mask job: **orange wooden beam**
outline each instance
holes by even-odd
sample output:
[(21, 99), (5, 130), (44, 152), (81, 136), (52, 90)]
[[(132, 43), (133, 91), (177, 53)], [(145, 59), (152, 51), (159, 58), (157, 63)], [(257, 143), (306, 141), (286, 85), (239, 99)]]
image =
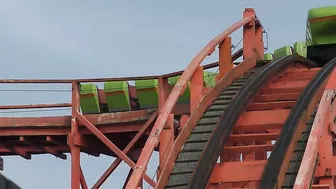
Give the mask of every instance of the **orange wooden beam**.
[(273, 145), (271, 144), (264, 144), (260, 145), (252, 145), (236, 146), (228, 146), (224, 147), (224, 151), (231, 152), (241, 153), (254, 152), (262, 152), (271, 151), (273, 147)]
[(256, 181), (260, 180), (262, 172), (265, 166), (266, 162), (266, 160), (260, 160), (262, 161), (257, 161), (235, 162), (231, 162), (217, 163), (215, 166), (210, 178), (209, 183), (228, 183), (235, 182)]
[(292, 101), (294, 100), (290, 101), (284, 101), (268, 102), (264, 102), (254, 103), (250, 104), (247, 110), (249, 111), (256, 110), (279, 109), (290, 109), (295, 105), (296, 101)]
[(264, 102), (281, 101), (290, 101), (297, 100), (298, 96), (299, 98), (300, 93), (296, 92), (297, 93), (291, 93), (275, 94), (262, 94), (255, 97), (254, 102)]
[(237, 142), (237, 141), (242, 142), (257, 142), (255, 141), (261, 142), (269, 140), (273, 140), (277, 139), (277, 138), (279, 134), (278, 132), (275, 132), (271, 133), (261, 133), (243, 134), (231, 134), (228, 140), (228, 141)]
[(227, 37), (224, 41), (219, 44), (219, 72), (218, 79), (222, 78), (228, 72), (233, 68), (233, 65), (231, 57), (231, 37)]
[(289, 114), (290, 110), (282, 109), (278, 109), (278, 110), (256, 111), (251, 111), (243, 113), (241, 117), (239, 119), (235, 127), (234, 126), (234, 131), (243, 131), (247, 132), (260, 131), (265, 131), (268, 129), (276, 129), (281, 128)]

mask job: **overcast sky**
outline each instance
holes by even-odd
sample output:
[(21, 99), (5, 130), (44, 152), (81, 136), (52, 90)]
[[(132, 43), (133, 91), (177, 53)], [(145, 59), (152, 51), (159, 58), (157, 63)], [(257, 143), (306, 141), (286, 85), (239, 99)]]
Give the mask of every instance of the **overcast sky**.
[[(161, 74), (185, 68), (196, 53), (216, 35), (241, 18), (244, 7), (254, 7), (268, 34), (270, 52), (279, 47), (292, 44), (305, 39), (305, 31), (307, 12), (312, 7), (333, 5), (334, 0), (280, 1), (259, 0), (217, 1), (180, 0), (160, 1), (81, 1), (77, 0), (67, 1), (0, 0), (0, 78), (82, 78), (132, 76)], [(32, 160), (25, 160), (20, 157), (6, 157), (4, 174), (17, 183), (24, 189), (51, 189), (70, 188), (70, 168), (69, 159), (65, 161), (57, 159), (50, 155), (41, 156), (33, 156)], [(60, 103), (70, 101), (70, 93), (65, 91), (57, 93), (15, 92), (9, 92), (1, 91), (0, 104)], [(96, 181), (113, 159), (108, 157), (93, 158), (83, 154), (82, 164), (87, 181), (90, 187)], [(128, 169), (124, 164), (110, 178), (102, 188), (121, 188)], [(59, 85), (24, 85), (1, 85), (0, 90), (21, 88), (28, 89), (46, 88), (51, 89), (69, 89), (69, 86)], [(8, 113), (0, 112), (0, 116), (30, 116), (38, 113), (24, 113), (16, 112)], [(55, 112), (39, 112), (39, 115), (58, 115), (67, 113), (65, 110)], [(233, 35), (233, 42), (238, 42), (242, 36), (241, 31)], [(154, 168), (152, 165), (148, 174), (152, 177)], [(207, 61), (217, 60), (215, 56), (207, 59)], [(158, 161), (156, 157), (153, 164)]]

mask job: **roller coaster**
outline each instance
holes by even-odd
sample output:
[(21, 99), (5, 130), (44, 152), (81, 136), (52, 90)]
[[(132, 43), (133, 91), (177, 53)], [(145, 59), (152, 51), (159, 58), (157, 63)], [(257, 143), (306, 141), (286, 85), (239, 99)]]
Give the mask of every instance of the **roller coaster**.
[[(336, 169), (334, 148), (336, 133), (335, 117), (336, 113), (336, 6), (316, 8), (309, 10), (305, 40), (293, 42), (293, 45), (279, 48), (272, 53), (265, 53), (264, 36), (265, 31), (253, 8), (246, 8), (243, 13), (243, 18), (212, 39), (193, 59), (185, 70), (162, 75), (136, 77), (57, 80), (21, 80), (5, 79), (0, 82), (10, 84), (68, 83), (71, 87), (71, 103), (47, 104), (13, 105), (0, 106), (0, 109), (28, 109), (66, 107), (71, 107), (71, 115), (42, 117), (0, 117), (0, 156), (17, 155), (27, 159), (36, 154), (50, 154), (66, 160), (69, 151), (71, 158), (71, 189), (88, 188), (80, 161), (80, 153), (86, 153), (97, 157), (102, 154), (116, 158), (91, 188), (100, 188), (122, 161), (129, 166), (130, 170), (123, 188), (130, 189), (141, 189), (146, 181), (152, 188), (161, 189), (232, 189), (236, 188), (285, 189), (334, 189)], [(149, 161), (154, 151), (159, 152), (159, 164), (156, 171), (156, 180), (146, 173)], [(233, 51), (231, 34), (242, 28), (243, 32), (243, 48)], [(215, 52), (218, 46), (219, 61), (208, 64), (202, 64), (205, 58)], [(98, 88), (96, 83), (104, 83), (103, 89)], [(218, 68), (217, 72), (207, 71), (212, 68)]]

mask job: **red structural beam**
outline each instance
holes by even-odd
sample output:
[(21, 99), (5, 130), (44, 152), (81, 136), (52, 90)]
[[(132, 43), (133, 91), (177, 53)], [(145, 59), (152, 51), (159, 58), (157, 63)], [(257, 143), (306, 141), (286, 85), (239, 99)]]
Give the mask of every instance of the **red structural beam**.
[(46, 108), (54, 108), (67, 107), (71, 107), (71, 103), (61, 103), (57, 104), (37, 104), (21, 105), (6, 105), (0, 106), (1, 111), (2, 110), (17, 109), (29, 109)]
[[(43, 126), (47, 127), (60, 126), (58, 127), (70, 126), (71, 122), (71, 116), (54, 116), (50, 117), (22, 117), (13, 119), (12, 117), (0, 117), (0, 127), (17, 127), (38, 126)], [(95, 114), (89, 115), (84, 115), (89, 121), (95, 125), (109, 124), (122, 123), (129, 123), (142, 120), (146, 121), (149, 117), (155, 110), (138, 110), (136, 111), (123, 112), (113, 113)]]
[(160, 76), (140, 76), (138, 77), (130, 77), (110, 78), (102, 78), (82, 79), (6, 79), (0, 80), (0, 83), (21, 84), (24, 83), (33, 83), (37, 84), (50, 83), (69, 83), (69, 84), (73, 82), (98, 82), (117, 81), (122, 81), (141, 80), (152, 79), (156, 79)]
[[(158, 111), (156, 111), (156, 113), (155, 111), (146, 123), (145, 123), (141, 129), (133, 138), (128, 144), (122, 152), (126, 154), (132, 149), (134, 145), (145, 132), (154, 121), (158, 114)], [(118, 157), (109, 167), (99, 179), (96, 183), (92, 188), (93, 189), (98, 189), (105, 181), (109, 176), (117, 167), (121, 162), (122, 161), (121, 158)]]
[[(1, 133), (0, 131), (0, 136), (52, 136), (56, 136), (67, 135), (70, 131), (70, 126), (65, 127), (61, 127), (57, 126), (56, 127), (40, 126), (28, 126), (26, 127), (0, 127)], [(144, 123), (128, 123), (124, 124), (112, 124), (102, 125), (96, 126), (101, 132), (106, 134), (111, 133), (116, 133), (135, 132), (140, 131), (143, 126)], [(88, 129), (83, 126), (79, 126), (79, 133), (82, 134), (91, 134), (91, 133)]]
[(160, 134), (162, 130), (166, 124), (168, 117), (171, 113), (179, 97), (184, 91), (187, 83), (192, 77), (206, 56), (211, 55), (215, 50), (216, 46), (218, 46), (221, 42), (235, 31), (245, 25), (253, 21), (254, 21), (255, 15), (252, 16), (243, 18), (243, 19), (237, 22), (227, 29), (221, 33), (212, 40), (199, 52), (189, 64), (177, 82), (164, 105), (160, 111), (158, 118), (152, 130), (150, 135), (147, 140), (143, 150), (138, 160), (134, 170), (126, 187), (128, 189), (133, 189), (137, 187), (139, 183), (147, 168), (147, 165), (152, 154), (154, 149), (158, 143)]

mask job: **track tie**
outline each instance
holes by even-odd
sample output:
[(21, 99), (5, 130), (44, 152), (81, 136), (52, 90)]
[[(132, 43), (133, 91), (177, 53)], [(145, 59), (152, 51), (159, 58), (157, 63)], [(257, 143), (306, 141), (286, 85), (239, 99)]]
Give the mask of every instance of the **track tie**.
[(182, 151), (183, 152), (190, 152), (199, 151), (203, 151), (204, 147), (205, 147), (206, 143), (202, 142), (197, 142), (193, 143), (186, 143), (183, 148)]
[(189, 143), (198, 142), (206, 142), (210, 136), (212, 134), (210, 133), (193, 133), (187, 140), (186, 142), (191, 142)]
[(216, 118), (202, 118), (198, 123), (196, 126), (200, 126), (211, 125), (216, 124), (218, 120), (218, 117), (214, 117)]
[(217, 118), (222, 115), (223, 111), (208, 111), (202, 116), (205, 118), (212, 118), (216, 117)]
[(215, 105), (228, 105), (229, 104), (231, 100), (224, 100), (226, 99), (222, 100), (220, 99), (215, 101), (214, 101), (212, 105), (212, 106)]
[(202, 151), (193, 151), (191, 152), (185, 152), (180, 154), (179, 157), (176, 162), (179, 163), (185, 162), (189, 162), (198, 161), (198, 160), (200, 157), (202, 153)]
[(209, 133), (209, 132), (211, 133), (216, 126), (217, 125), (207, 125), (205, 126), (196, 126), (194, 130), (193, 129), (192, 134), (199, 133)]
[(230, 86), (238, 87), (238, 86), (242, 87), (246, 82), (234, 82), (236, 83), (232, 83)]
[(207, 111), (223, 111), (227, 108), (228, 104), (217, 104), (219, 105), (215, 104), (217, 105), (213, 105), (208, 108)]
[(226, 90), (220, 95), (223, 96), (233, 96), (238, 92), (236, 91), (230, 91)]
[(231, 94), (233, 95), (220, 95), (216, 100), (216, 101), (221, 100), (229, 100), (230, 101), (234, 98), (235, 94)]
[(236, 92), (240, 90), (242, 87), (240, 86), (231, 86), (227, 88), (226, 87), (226, 91), (236, 91)]

